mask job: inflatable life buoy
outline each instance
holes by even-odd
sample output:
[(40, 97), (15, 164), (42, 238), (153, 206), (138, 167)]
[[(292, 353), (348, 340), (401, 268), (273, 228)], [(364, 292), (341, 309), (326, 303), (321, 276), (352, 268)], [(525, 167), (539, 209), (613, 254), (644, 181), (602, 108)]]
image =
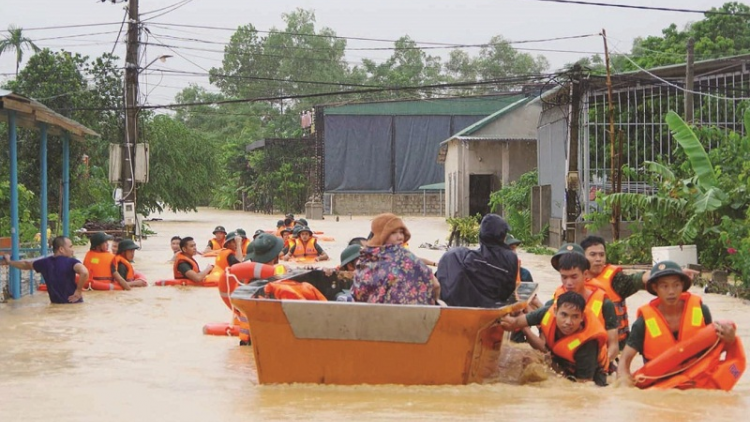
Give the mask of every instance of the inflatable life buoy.
[[(100, 281), (91, 281), (86, 284), (83, 289), (102, 290), (102, 291), (109, 290), (122, 290), (122, 288), (119, 284)], [(141, 279), (147, 281), (146, 277), (143, 273), (135, 272), (134, 279)], [(38, 287), (38, 291), (46, 292), (47, 288), (46, 284), (40, 284)], [(79, 277), (77, 273), (75, 279), (77, 284)]]
[(204, 325), (203, 330), (203, 335), (227, 336), (231, 336), (235, 337), (239, 336), (240, 329), (239, 325), (235, 325), (230, 323), (212, 323)]
[(155, 286), (184, 286), (207, 287), (216, 287), (218, 283), (214, 282), (213, 283), (205, 282), (197, 283), (192, 281), (188, 279), (162, 279), (164, 280), (159, 280), (154, 283)]
[(671, 389), (690, 389), (694, 388), (707, 389), (731, 390), (745, 371), (746, 359), (743, 344), (738, 336), (730, 346), (718, 340), (714, 324), (710, 324), (703, 328), (694, 336), (675, 345), (647, 363), (633, 375), (638, 388)]

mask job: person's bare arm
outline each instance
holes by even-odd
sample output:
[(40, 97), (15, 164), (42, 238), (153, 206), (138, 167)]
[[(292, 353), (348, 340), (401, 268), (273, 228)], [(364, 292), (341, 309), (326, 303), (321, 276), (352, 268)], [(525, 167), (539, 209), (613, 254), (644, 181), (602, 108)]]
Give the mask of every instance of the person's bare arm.
[(623, 350), (620, 356), (618, 371), (618, 378), (623, 385), (629, 387), (634, 385), (634, 380), (630, 368), (633, 360), (637, 353), (636, 349), (626, 345)]
[(208, 265), (204, 270), (199, 272), (195, 272), (194, 270), (190, 270), (183, 274), (189, 279), (194, 282), (199, 283), (203, 282), (205, 278), (213, 269), (215, 265)]
[(619, 348), (618, 329), (607, 330), (608, 340), (608, 345), (607, 343), (608, 351), (609, 361), (613, 363), (620, 353)]
[(33, 261), (27, 260), (11, 261), (10, 256), (6, 254), (2, 256), (2, 261), (0, 261), (0, 264), (4, 265), (8, 265), (21, 270), (33, 270)]
[(529, 326), (526, 316), (522, 314), (522, 315), (515, 317), (507, 315), (501, 319), (501, 325), (505, 330), (510, 331)]
[(315, 258), (315, 261), (325, 261), (330, 259), (326, 252), (322, 252), (319, 256)]
[(72, 303), (77, 302), (82, 298), (82, 292), (85, 285), (88, 284), (89, 274), (88, 270), (82, 263), (77, 263), (73, 268), (78, 275), (79, 276), (77, 284), (76, 289), (73, 295), (69, 296), (68, 300)]
[(530, 327), (524, 327), (522, 330), (526, 337), (529, 344), (535, 349), (543, 352), (547, 352), (546, 341), (543, 335), (537, 335), (532, 331)]
[(113, 273), (113, 277), (116, 282), (124, 289), (122, 290), (131, 290), (131, 287), (127, 281), (122, 277), (118, 271), (114, 271)]

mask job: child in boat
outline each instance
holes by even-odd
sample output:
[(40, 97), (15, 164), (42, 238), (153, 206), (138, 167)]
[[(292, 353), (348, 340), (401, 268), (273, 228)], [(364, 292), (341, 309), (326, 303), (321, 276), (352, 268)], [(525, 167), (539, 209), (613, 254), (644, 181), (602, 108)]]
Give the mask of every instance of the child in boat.
[[(625, 346), (620, 357), (620, 365), (618, 369), (618, 375), (626, 385), (634, 385), (634, 380), (630, 368), (633, 359), (639, 352), (643, 357), (644, 363), (657, 358), (660, 354), (668, 351), (672, 346), (688, 340), (704, 327), (712, 323), (712, 317), (708, 308), (699, 297), (688, 292), (693, 280), (685, 274), (679, 265), (672, 261), (662, 261), (655, 265), (646, 284), (646, 291), (658, 297), (637, 310), (638, 317), (633, 324)], [(727, 322), (714, 322), (717, 337), (729, 346), (735, 342), (735, 325)]]
[(399, 304), (411, 304), (434, 305), (439, 297), (439, 284), (432, 271), (411, 252), (403, 247), (403, 243), (411, 238), (410, 233), (400, 218), (390, 212), (377, 216), (372, 222), (373, 236), (362, 250), (359, 263), (355, 272), (352, 293), (355, 300), (361, 302)]

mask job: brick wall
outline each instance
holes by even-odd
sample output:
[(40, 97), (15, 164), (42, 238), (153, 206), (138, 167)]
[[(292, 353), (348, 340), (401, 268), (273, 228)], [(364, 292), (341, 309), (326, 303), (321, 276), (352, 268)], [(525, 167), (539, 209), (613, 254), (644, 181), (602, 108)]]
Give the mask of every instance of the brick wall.
[(429, 193), (425, 194), (419, 193), (399, 193), (395, 194), (383, 193), (328, 193), (324, 196), (329, 203), (325, 204), (327, 212), (329, 211), (331, 199), (333, 208), (331, 214), (336, 215), (372, 215), (386, 212), (390, 212), (400, 215), (417, 215), (440, 216), (444, 215), (445, 209), (445, 196), (439, 193)]

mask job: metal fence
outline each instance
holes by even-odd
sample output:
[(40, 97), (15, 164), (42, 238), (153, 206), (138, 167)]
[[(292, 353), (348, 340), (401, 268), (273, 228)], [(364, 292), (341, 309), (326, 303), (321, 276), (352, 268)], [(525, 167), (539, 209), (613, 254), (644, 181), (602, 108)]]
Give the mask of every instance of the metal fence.
[[(683, 77), (673, 76), (661, 77), (655, 70), (653, 74), (637, 74), (615, 77), (613, 84), (613, 100), (615, 112), (615, 131), (621, 139), (621, 165), (638, 170), (642, 168), (644, 161), (662, 161), (668, 163), (673, 161), (673, 153), (677, 145), (670, 133), (664, 117), (671, 110), (684, 117), (685, 82)], [(601, 79), (590, 80), (581, 111), (582, 129), (579, 133), (579, 152), (583, 175), (582, 180), (583, 194), (580, 200), (584, 214), (595, 209), (595, 192), (602, 190), (608, 193), (612, 191), (611, 139), (609, 133), (608, 99), (607, 90)], [(750, 71), (747, 66), (747, 61), (738, 60), (733, 62), (726, 62), (723, 68), (696, 75), (693, 88), (695, 125), (701, 127), (717, 127), (727, 134), (731, 131), (742, 132), (743, 107), (741, 103), (750, 97)], [(621, 192), (649, 193), (652, 189), (628, 173), (622, 175)], [(708, 140), (706, 146), (710, 148), (717, 145), (718, 140)]]
[[(24, 271), (14, 269), (14, 271), (20, 271), (20, 292), (21, 296), (36, 294), (40, 284), (45, 282), (41, 276), (32, 270)], [(12, 297), (13, 286), (11, 284), (10, 276), (11, 270), (9, 266), (4, 265), (0, 267), (0, 303)], [(37, 248), (22, 248), (18, 251), (24, 259), (37, 257), (41, 255), (41, 249)], [(10, 254), (10, 249), (0, 249), (0, 254)]]

